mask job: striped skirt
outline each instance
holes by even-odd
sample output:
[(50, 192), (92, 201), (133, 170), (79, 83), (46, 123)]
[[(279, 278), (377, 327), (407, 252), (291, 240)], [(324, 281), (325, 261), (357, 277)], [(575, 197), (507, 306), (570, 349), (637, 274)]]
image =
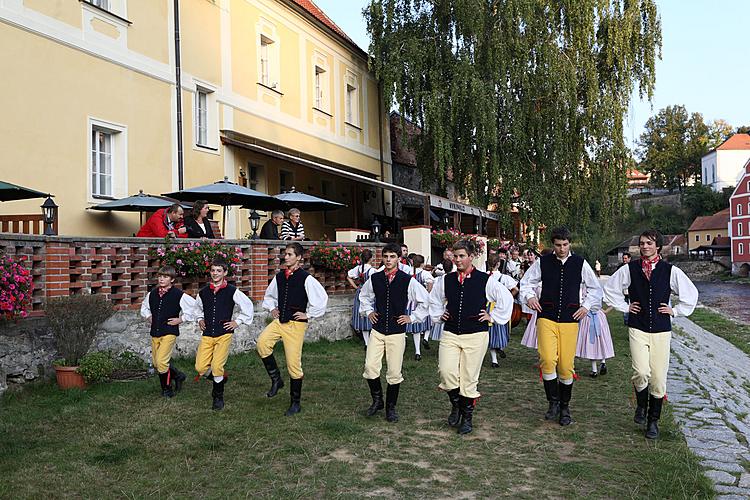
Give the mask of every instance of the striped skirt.
[[(423, 322), (419, 323), (408, 323), (406, 326), (406, 333), (421, 333), (430, 330), (432, 326), (431, 318), (428, 316)], [(409, 315), (413, 312), (413, 308), (408, 307), (405, 314)]]
[(356, 331), (368, 331), (372, 329), (372, 325), (368, 317), (364, 316), (360, 316), (359, 312), (360, 306), (359, 293), (360, 295), (360, 289), (357, 289), (354, 299), (352, 310), (351, 324), (352, 328)]
[(437, 323), (433, 324), (431, 329), (430, 338), (432, 340), (439, 341), (441, 338), (444, 327), (444, 323), (440, 322), (442, 323)]
[(503, 349), (509, 344), (509, 324), (502, 324), (502, 325), (493, 323), (489, 329), (489, 343), (488, 348), (493, 349)]
[[(613, 358), (615, 355), (610, 331), (606, 315), (600, 310), (594, 314), (594, 319), (589, 315), (584, 316), (579, 323), (579, 331), (576, 352), (576, 356), (580, 358), (592, 360), (599, 360)], [(591, 320), (596, 321), (596, 328), (598, 335), (590, 334)]]

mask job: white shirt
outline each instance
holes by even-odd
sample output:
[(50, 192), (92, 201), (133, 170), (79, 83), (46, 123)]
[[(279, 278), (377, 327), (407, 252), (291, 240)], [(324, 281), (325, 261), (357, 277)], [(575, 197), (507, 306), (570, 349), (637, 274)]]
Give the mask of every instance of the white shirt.
[(373, 267), (369, 264), (364, 264), (364, 271), (363, 266), (359, 265), (351, 269), (347, 272), (347, 276), (352, 279), (357, 279), (364, 275), (368, 280), (374, 271)]
[[(324, 288), (312, 275), (308, 275), (304, 282), (304, 286), (308, 301), (306, 312), (308, 319), (311, 319), (323, 316), (326, 311), (328, 300), (328, 296)], [(275, 276), (269, 284), (265, 293), (262, 305), (263, 309), (270, 311), (278, 307), (278, 290)]]
[(518, 281), (511, 277), (496, 270), (491, 273), (491, 279), (497, 280), (510, 291), (518, 286)]
[[(244, 324), (248, 325), (252, 322), (254, 315), (254, 307), (252, 302), (247, 295), (246, 295), (237, 288), (232, 296), (234, 303), (240, 307), (240, 312), (234, 320), (239, 325)], [(198, 295), (195, 308), (197, 321), (198, 320), (204, 319), (204, 311), (201, 297)]]
[[(428, 307), (429, 299), (429, 295), (424, 287), (416, 279), (410, 279), (407, 292), (408, 294), (408, 302), (414, 305), (413, 312), (409, 315), (412, 323), (422, 323), (427, 317), (429, 312)], [(363, 286), (360, 293), (360, 307), (359, 311), (361, 316), (366, 316), (374, 311), (375, 301), (375, 295), (371, 278)]]
[[(491, 310), (490, 314), (493, 323), (500, 324), (504, 324), (508, 323), (512, 315), (513, 301), (513, 297), (506, 287), (501, 284), (497, 279), (493, 279), (490, 275), (485, 288), (486, 301), (495, 302), (495, 307)], [(453, 273), (446, 274), (448, 275), (441, 276), (434, 282), (432, 290), (430, 294), (429, 313), (431, 318), (434, 323), (443, 323), (442, 316), (446, 312), (447, 299), (445, 295), (445, 288), (444, 283), (445, 277)], [(470, 276), (464, 279), (472, 279)], [(475, 272), (482, 272), (474, 270), (472, 274)]]
[[(188, 294), (183, 292), (179, 302), (181, 310), (181, 318), (185, 321), (193, 321), (197, 318), (194, 318), (196, 301), (193, 297)], [(142, 302), (140, 310), (140, 313), (142, 317), (147, 319), (151, 317), (152, 313), (150, 309), (149, 298), (151, 293), (158, 293), (158, 288), (154, 288), (145, 298)]]
[(414, 278), (424, 286), (427, 287), (427, 285), (434, 283), (435, 279), (430, 273), (421, 268), (420, 268), (415, 271)]
[[(600, 282), (590, 265), (584, 260), (581, 272), (582, 285), (585, 285), (585, 296), (581, 301), (581, 306), (590, 311), (596, 308), (600, 308), (603, 294)], [(521, 280), (519, 294), (522, 304), (527, 304), (529, 299), (536, 296), (535, 290), (542, 280), (541, 271), (541, 259), (538, 259), (527, 271)], [(571, 254), (570, 253), (563, 259), (559, 259), (563, 264), (567, 261)], [(584, 295), (579, 292), (579, 296)]]
[[(693, 312), (698, 300), (698, 290), (692, 282), (685, 274), (682, 270), (672, 265), (670, 279), (670, 287), (673, 293), (678, 296), (678, 304), (672, 307), (675, 317), (680, 316), (689, 316)], [(621, 312), (629, 312), (629, 305), (625, 300), (625, 295), (623, 291), (629, 287), (631, 283), (631, 279), (628, 265), (624, 265), (617, 270), (607, 281), (604, 287), (604, 298), (605, 302)]]

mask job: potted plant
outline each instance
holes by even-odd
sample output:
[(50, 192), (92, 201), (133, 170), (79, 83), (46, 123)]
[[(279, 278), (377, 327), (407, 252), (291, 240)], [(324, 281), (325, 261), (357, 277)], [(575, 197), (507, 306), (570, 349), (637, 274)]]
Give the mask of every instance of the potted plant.
[(81, 359), (88, 351), (92, 343), (99, 325), (115, 312), (112, 303), (101, 295), (93, 295), (79, 294), (77, 295), (55, 298), (48, 300), (45, 307), (45, 311), (57, 345), (57, 350), (61, 358), (54, 363), (58, 384), (62, 389), (74, 387), (85, 388), (85, 380), (78, 371), (78, 366)]

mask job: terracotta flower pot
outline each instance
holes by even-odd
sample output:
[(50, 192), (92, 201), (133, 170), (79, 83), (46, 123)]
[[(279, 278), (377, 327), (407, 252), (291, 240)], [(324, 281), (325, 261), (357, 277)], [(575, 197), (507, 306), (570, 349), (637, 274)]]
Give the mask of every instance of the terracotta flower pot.
[(78, 367), (55, 366), (56, 377), (59, 388), (62, 389), (78, 388), (83, 389), (87, 387), (83, 376), (76, 372)]

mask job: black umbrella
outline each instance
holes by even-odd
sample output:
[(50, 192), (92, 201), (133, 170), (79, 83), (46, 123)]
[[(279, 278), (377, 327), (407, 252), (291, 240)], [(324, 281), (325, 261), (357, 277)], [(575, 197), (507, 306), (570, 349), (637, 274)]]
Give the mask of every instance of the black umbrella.
[(246, 208), (261, 210), (272, 210), (284, 207), (283, 203), (271, 196), (245, 187), (229, 181), (227, 176), (222, 180), (211, 184), (185, 189), (181, 191), (164, 194), (180, 200), (191, 201), (206, 200), (210, 203), (220, 205), (224, 208), (223, 227), (226, 223), (226, 206), (242, 206)]
[(52, 195), (20, 186), (4, 181), (0, 181), (0, 201), (9, 201), (50, 197)]
[(90, 210), (107, 211), (141, 212), (141, 226), (142, 224), (142, 216), (143, 212), (152, 212), (160, 209), (169, 207), (175, 203), (179, 203), (186, 209), (192, 208), (190, 204), (179, 202), (178, 200), (168, 197), (145, 194), (142, 189), (139, 193), (128, 197), (103, 203), (95, 206), (89, 207)]
[(334, 210), (347, 207), (347, 205), (340, 203), (328, 200), (304, 193), (297, 191), (292, 187), (291, 191), (273, 196), (278, 200), (283, 201), (287, 208), (297, 208), (304, 211), (323, 211)]

